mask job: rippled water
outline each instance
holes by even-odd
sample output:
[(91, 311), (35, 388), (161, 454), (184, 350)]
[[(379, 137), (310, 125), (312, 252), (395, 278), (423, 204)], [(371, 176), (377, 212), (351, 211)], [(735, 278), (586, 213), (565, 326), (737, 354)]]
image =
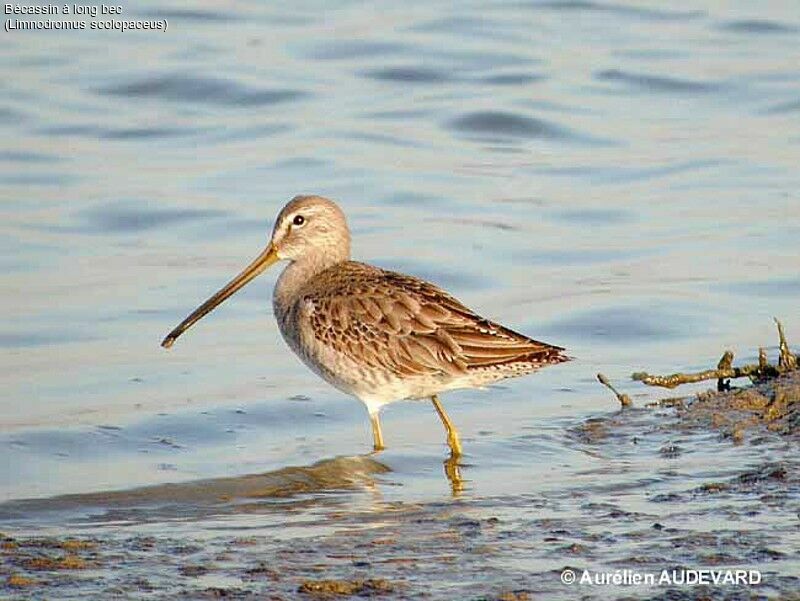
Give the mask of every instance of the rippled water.
[[(774, 340), (772, 315), (783, 317), (790, 340), (800, 340), (800, 199), (800, 19), (795, 2), (612, 3), (568, 0), (551, 2), (374, 4), (309, 2), (291, 6), (257, 2), (195, 3), (192, 7), (125, 4), (125, 16), (169, 19), (168, 33), (6, 33), (0, 64), (4, 88), (0, 100), (0, 240), (3, 283), (0, 380), (0, 501), (267, 473), (338, 457), (358, 457), (369, 450), (369, 428), (363, 408), (316, 379), (285, 349), (269, 310), (275, 272), (264, 276), (192, 331), (169, 353), (157, 346), (164, 333), (261, 250), (280, 206), (296, 193), (319, 193), (339, 200), (350, 220), (357, 258), (431, 279), (488, 317), (567, 348), (576, 361), (489, 390), (451, 393), (443, 400), (463, 434), (466, 450), (464, 509), (524, 522), (532, 508), (549, 507), (564, 519), (592, 512), (554, 500), (554, 491), (645, 515), (674, 512), (687, 498), (654, 504), (651, 496), (763, 465), (774, 451), (697, 435), (682, 442), (685, 463), (659, 453), (660, 439), (638, 455), (590, 449), (568, 434), (578, 423), (617, 411), (614, 399), (593, 380), (599, 370), (633, 394), (643, 392), (625, 381), (634, 370), (668, 371), (706, 367), (730, 347), (744, 360)], [(444, 435), (429, 403), (405, 403), (384, 411), (385, 452), (368, 486), (344, 472), (337, 510), (359, 516), (367, 495), (379, 495), (370, 510), (379, 520), (389, 505), (450, 512), (451, 489), (443, 473)], [(550, 566), (522, 550), (514, 574), (541, 574), (565, 563), (556, 553)], [(311, 500), (329, 499), (329, 483), (304, 491)], [(602, 485), (613, 473), (620, 488)]]

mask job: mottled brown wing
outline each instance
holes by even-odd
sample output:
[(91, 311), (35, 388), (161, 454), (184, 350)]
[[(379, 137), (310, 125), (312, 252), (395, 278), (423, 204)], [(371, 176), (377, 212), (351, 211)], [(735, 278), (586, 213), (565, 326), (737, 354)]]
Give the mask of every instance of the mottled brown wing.
[(522, 361), (543, 365), (568, 360), (561, 354), (562, 348), (533, 340), (479, 316), (438, 287), (419, 279), (354, 262), (338, 266), (335, 275), (323, 272), (310, 289), (304, 292), (303, 301), (312, 329), (317, 340), (362, 363), (403, 376), (437, 373), (459, 376), (473, 369)]

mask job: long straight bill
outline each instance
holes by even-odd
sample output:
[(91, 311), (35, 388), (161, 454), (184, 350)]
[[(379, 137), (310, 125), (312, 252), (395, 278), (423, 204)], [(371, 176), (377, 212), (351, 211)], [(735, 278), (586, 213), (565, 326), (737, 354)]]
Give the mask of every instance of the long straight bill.
[(178, 337), (195, 323), (265, 270), (279, 260), (276, 250), (271, 243), (259, 256), (238, 275), (225, 286), (195, 310), (166, 336), (160, 345), (165, 348), (170, 348)]

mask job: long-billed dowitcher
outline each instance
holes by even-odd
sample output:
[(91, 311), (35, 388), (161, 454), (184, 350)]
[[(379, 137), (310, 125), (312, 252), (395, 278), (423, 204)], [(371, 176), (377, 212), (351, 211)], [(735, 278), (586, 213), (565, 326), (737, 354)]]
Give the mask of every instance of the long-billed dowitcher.
[(452, 457), (460, 456), (462, 449), (458, 433), (438, 399), (438, 393), (454, 389), (479, 387), (506, 378), (527, 374), (547, 365), (568, 361), (562, 348), (531, 339), (476, 314), (446, 292), (427, 281), (350, 260), (350, 235), (344, 213), (333, 201), (317, 196), (296, 196), (278, 214), (268, 246), (248, 267), (198, 308), (166, 336), (161, 345), (167, 349), (188, 328), (278, 260), (289, 261), (275, 285), (272, 308), (285, 341), (304, 363), (333, 386), (361, 400), (366, 405), (371, 421), (375, 451), (385, 448), (378, 415), (382, 406), (397, 400), (430, 398), (446, 430)]

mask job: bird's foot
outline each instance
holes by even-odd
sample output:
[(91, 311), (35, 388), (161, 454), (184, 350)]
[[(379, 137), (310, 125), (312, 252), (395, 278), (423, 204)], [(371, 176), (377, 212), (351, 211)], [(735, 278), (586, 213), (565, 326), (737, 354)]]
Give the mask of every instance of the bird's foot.
[(464, 480), (461, 474), (460, 464), (461, 454), (457, 454), (451, 453), (450, 457), (444, 461), (444, 471), (450, 483), (452, 495), (455, 497), (460, 496), (465, 487)]
[(460, 457), (463, 453), (462, 446), (458, 434), (453, 430), (448, 436), (448, 445), (451, 451), (451, 457)]

